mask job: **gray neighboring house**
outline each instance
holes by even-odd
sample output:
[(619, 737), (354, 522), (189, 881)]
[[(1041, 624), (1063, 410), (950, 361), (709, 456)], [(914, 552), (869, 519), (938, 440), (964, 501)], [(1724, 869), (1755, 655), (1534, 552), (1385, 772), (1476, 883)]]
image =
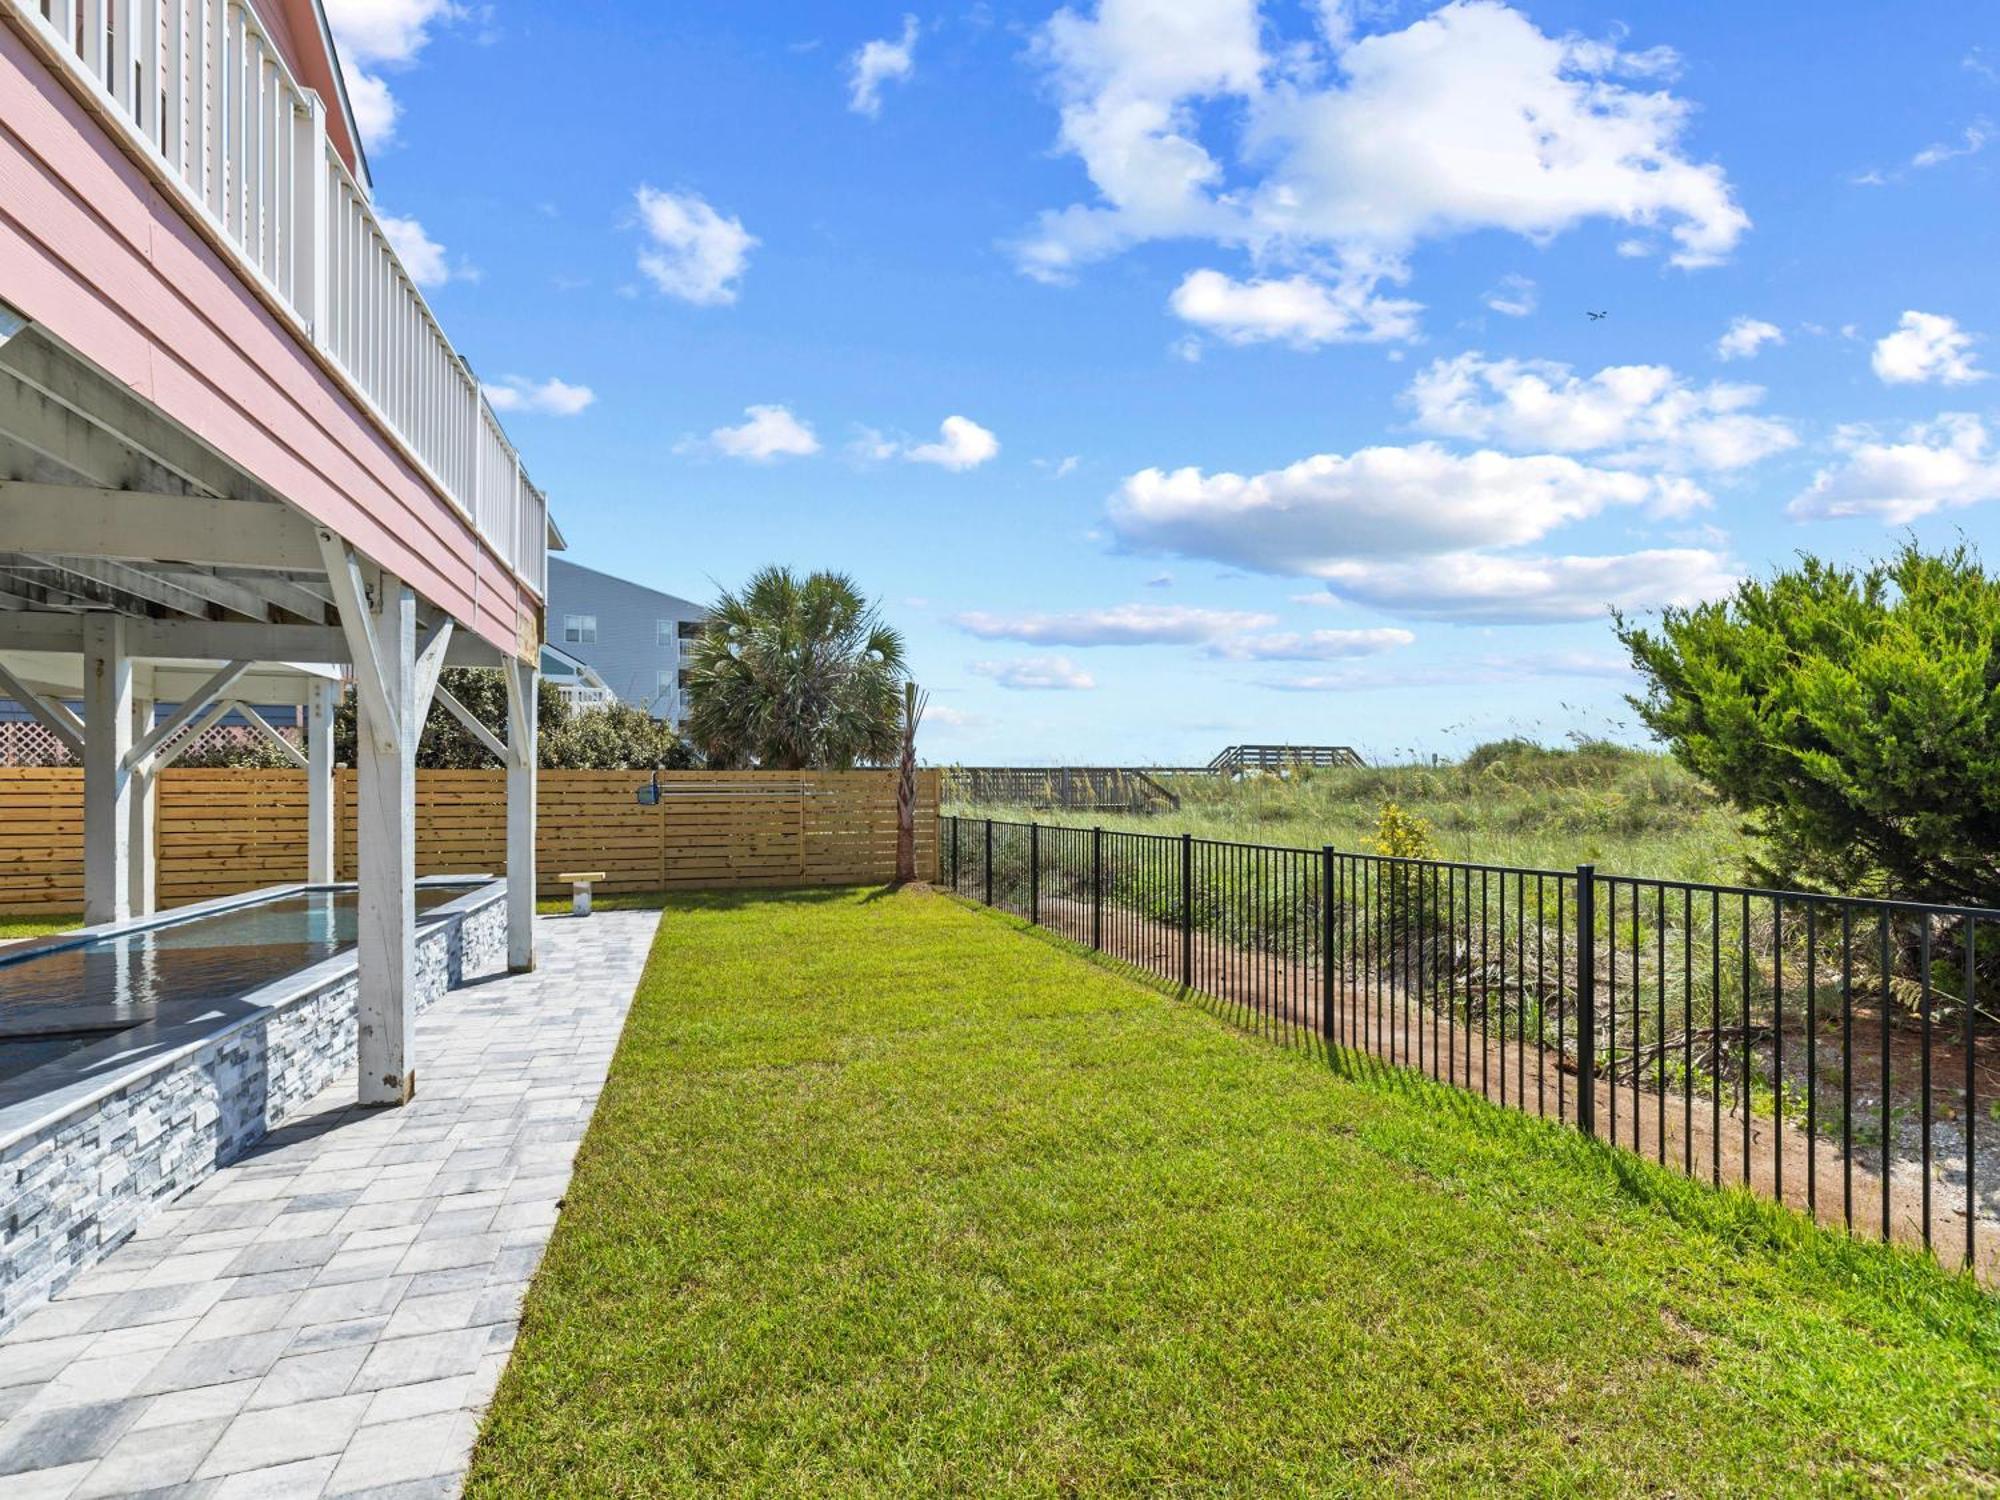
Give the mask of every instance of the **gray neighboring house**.
[[(619, 701), (641, 707), (678, 728), (682, 717), (682, 643), (699, 634), (707, 616), (704, 606), (553, 556), (548, 559), (547, 640), (561, 654), (583, 664)], [(581, 685), (575, 698), (586, 702), (589, 687)], [(550, 678), (563, 688), (564, 678), (551, 670)]]

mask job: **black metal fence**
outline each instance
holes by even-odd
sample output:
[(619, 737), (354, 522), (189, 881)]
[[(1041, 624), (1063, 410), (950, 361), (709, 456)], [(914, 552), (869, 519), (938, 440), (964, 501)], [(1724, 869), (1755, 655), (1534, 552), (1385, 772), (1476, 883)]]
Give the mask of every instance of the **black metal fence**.
[(2000, 911), (1692, 883), (1573, 870), (1542, 870), (947, 816), (940, 842), (941, 880), (959, 895), (995, 906), (1222, 1003), (1274, 1039), (1359, 1052), (1575, 1127), (1717, 1185), (1731, 1181), (1855, 1232), (1918, 1244), (1990, 1276), (2000, 1273), (2000, 1022), (1987, 998), (2000, 981)]

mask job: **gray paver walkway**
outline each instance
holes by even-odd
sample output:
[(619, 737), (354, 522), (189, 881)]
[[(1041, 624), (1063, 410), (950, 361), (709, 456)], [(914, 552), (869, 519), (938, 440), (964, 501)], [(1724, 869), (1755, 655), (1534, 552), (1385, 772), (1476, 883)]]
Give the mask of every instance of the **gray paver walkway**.
[(446, 995), (419, 1021), (417, 1099), (402, 1110), (359, 1110), (350, 1073), (251, 1154), (156, 1213), (135, 1236), (0, 1343), (0, 1500), (82, 1500), (103, 1496), (451, 1496), (459, 1491), (478, 1421), (514, 1340), (521, 1300), (546, 1244), (658, 920), (656, 912), (601, 912), (586, 920), (542, 919), (536, 973), (495, 978)]

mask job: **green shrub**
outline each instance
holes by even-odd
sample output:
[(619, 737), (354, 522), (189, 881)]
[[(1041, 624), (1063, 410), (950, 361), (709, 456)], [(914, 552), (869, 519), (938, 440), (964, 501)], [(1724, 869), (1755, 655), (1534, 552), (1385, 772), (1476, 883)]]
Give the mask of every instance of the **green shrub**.
[(1765, 875), (1787, 883), (1936, 901), (1991, 904), (2000, 889), (2000, 588), (1966, 546), (1933, 556), (1910, 544), (1887, 561), (1857, 572), (1809, 557), (1766, 581), (1745, 581), (1730, 599), (1665, 613), (1655, 630), (1619, 623), (1619, 633), (1649, 685), (1634, 707), (1680, 763), (1713, 785), (1763, 838)]
[(1420, 860), (1434, 860), (1440, 856), (1429, 821), (1407, 814), (1399, 804), (1389, 801), (1379, 811), (1374, 842), (1376, 852), (1386, 857)]

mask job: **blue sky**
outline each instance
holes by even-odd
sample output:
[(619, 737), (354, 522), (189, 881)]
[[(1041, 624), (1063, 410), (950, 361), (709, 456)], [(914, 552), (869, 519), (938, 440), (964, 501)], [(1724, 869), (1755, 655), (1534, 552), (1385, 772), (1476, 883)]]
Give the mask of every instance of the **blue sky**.
[(327, 0), (369, 133), (378, 206), (395, 217), (445, 326), (491, 388), (581, 562), (699, 599), (768, 562), (851, 571), (903, 632), (935, 706), (924, 749), (932, 760), (1189, 762), (1237, 740), (1349, 741), (1376, 755), (1446, 752), (1504, 733), (1633, 732), (1607, 604), (1638, 611), (1710, 595), (1805, 550), (1859, 561), (1916, 537), (1991, 544), (2000, 484), (2000, 319), (1992, 268), (2000, 258), (2000, 27), (1990, 6), (1461, 4), (1124, 0), (915, 9), (870, 4)]

